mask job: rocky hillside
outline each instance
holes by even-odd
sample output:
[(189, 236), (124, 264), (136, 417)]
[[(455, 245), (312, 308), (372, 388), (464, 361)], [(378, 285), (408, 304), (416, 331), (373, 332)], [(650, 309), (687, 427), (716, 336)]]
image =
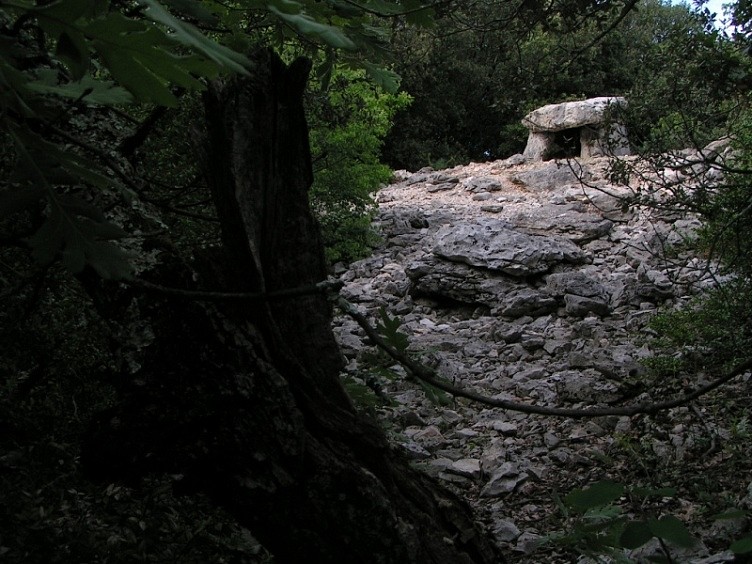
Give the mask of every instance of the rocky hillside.
[[(668, 260), (665, 251), (678, 246), (700, 226), (697, 219), (645, 209), (626, 209), (619, 198), (627, 189), (610, 185), (606, 178), (608, 160), (528, 162), (518, 156), (503, 161), (463, 166), (441, 171), (396, 172), (395, 182), (377, 193), (380, 210), (376, 223), (384, 242), (371, 257), (354, 264), (342, 274), (344, 297), (375, 321), (381, 308), (400, 319), (414, 355), (454, 384), (492, 397), (552, 406), (622, 405), (665, 398), (656, 394), (682, 391), (677, 389), (654, 390), (642, 361), (653, 354), (647, 320), (661, 307), (680, 306), (712, 282), (704, 263), (698, 259)], [(336, 320), (336, 332), (349, 363), (345, 380), (352, 387), (368, 385), (377, 391), (374, 408), (400, 444), (422, 468), (458, 489), (474, 504), (506, 551), (519, 553), (520, 561), (571, 561), (571, 556), (549, 547), (533, 552), (541, 537), (562, 524), (553, 497), (600, 479), (650, 482), (650, 471), (638, 467), (653, 459), (672, 468), (698, 456), (699, 443), (715, 423), (702, 407), (683, 407), (657, 417), (607, 417), (580, 420), (526, 415), (425, 393), (417, 383), (389, 376), (406, 374), (403, 368), (376, 355), (353, 320), (344, 316)], [(683, 556), (685, 562), (718, 551), (708, 541)], [(672, 500), (690, 513), (694, 500)], [(629, 449), (645, 449), (643, 460)], [(705, 531), (717, 540), (721, 533)]]

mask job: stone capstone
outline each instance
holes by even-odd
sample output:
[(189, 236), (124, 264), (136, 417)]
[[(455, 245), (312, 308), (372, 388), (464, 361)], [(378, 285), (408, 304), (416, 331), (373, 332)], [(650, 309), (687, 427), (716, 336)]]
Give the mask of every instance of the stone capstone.
[(618, 109), (626, 108), (626, 99), (619, 97), (598, 97), (585, 100), (546, 105), (527, 114), (523, 120), (523, 124), (532, 132), (555, 132), (590, 125), (598, 125), (608, 118), (610, 113)]

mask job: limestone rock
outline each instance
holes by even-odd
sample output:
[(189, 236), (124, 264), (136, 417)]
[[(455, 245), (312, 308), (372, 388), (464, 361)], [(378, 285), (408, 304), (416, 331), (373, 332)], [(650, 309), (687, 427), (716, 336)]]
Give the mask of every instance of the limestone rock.
[(466, 189), (472, 192), (495, 192), (503, 189), (503, 184), (499, 178), (490, 176), (482, 176), (484, 177), (471, 178), (465, 183)]
[(537, 192), (544, 191), (549, 191), (560, 189), (564, 186), (579, 185), (580, 179), (573, 169), (565, 164), (554, 162), (543, 163), (537, 167), (521, 171), (512, 176), (512, 182), (518, 185), (526, 187)]
[(569, 102), (558, 104), (550, 104), (532, 111), (523, 118), (523, 123), (531, 132), (553, 132), (582, 127), (588, 125), (599, 125), (608, 117), (609, 112), (626, 106), (626, 99), (618, 97), (599, 97), (580, 101)]
[(434, 257), (426, 257), (421, 260), (411, 264), (405, 270), (412, 283), (411, 291), (414, 295), (444, 298), (469, 305), (481, 304), (489, 307), (502, 316), (516, 318), (528, 315), (538, 316), (555, 311), (558, 306), (557, 301), (546, 293), (531, 288), (523, 282), (489, 270), (474, 268), (464, 264), (445, 261)]
[(501, 520), (493, 524), (492, 531), (498, 542), (506, 543), (514, 541), (521, 535), (520, 529), (516, 526), (514, 522), (510, 520)]
[(532, 160), (547, 160), (553, 158), (590, 157), (606, 155), (622, 156), (629, 154), (629, 147), (626, 135), (626, 130), (619, 120), (619, 111), (626, 106), (626, 99), (618, 97), (602, 97), (580, 101), (546, 105), (524, 116), (522, 122), (530, 131), (528, 142), (523, 157)]
[(438, 256), (451, 261), (502, 272), (511, 276), (522, 277), (545, 273), (553, 266), (560, 263), (583, 264), (587, 260), (584, 252), (570, 241), (557, 237), (524, 234), (510, 229), (505, 222), (491, 218), (479, 218), (476, 223), (467, 222), (441, 228), (435, 238), (433, 252)]
[(528, 475), (524, 472), (515, 464), (511, 462), (506, 462), (494, 471), (490, 479), (481, 492), (481, 496), (486, 497), (493, 497), (514, 491), (518, 485), (528, 479)]
[(611, 311), (606, 301), (599, 299), (591, 298), (587, 298), (583, 296), (577, 296), (573, 294), (568, 294), (564, 296), (564, 307), (567, 313), (575, 317), (584, 317), (592, 313), (601, 317), (608, 315)]
[(605, 236), (612, 230), (613, 222), (598, 215), (585, 212), (573, 205), (562, 205), (546, 204), (528, 212), (518, 214), (513, 220), (514, 225), (532, 233), (557, 233), (575, 242), (580, 243), (591, 241)]
[(603, 298), (607, 297), (607, 291), (604, 286), (594, 279), (593, 276), (581, 271), (569, 271), (550, 274), (546, 280), (546, 288), (549, 293), (556, 296), (563, 296), (566, 294), (572, 294), (585, 297), (599, 297)]
[(461, 459), (452, 463), (450, 467), (447, 468), (447, 471), (458, 475), (474, 479), (479, 478), (481, 474), (480, 459)]
[[(373, 224), (383, 239), (370, 258), (352, 264), (340, 278), (346, 284), (340, 293), (375, 323), (381, 307), (401, 320), (400, 331), (408, 336), (410, 354), (456, 386), (498, 399), (552, 406), (605, 405), (615, 402), (638, 403), (653, 400), (639, 388), (641, 361), (653, 353), (646, 331), (648, 320), (664, 302), (685, 303), (711, 281), (702, 259), (688, 257), (685, 265), (660, 260), (661, 250), (695, 235), (697, 220), (655, 209), (623, 208), (619, 190), (608, 183), (606, 158), (572, 162), (533, 162), (519, 155), (505, 161), (474, 163), (444, 171), (423, 170), (414, 174), (398, 173), (398, 182), (378, 192), (379, 212)], [(643, 429), (628, 417), (599, 419), (597, 424), (533, 416), (457, 400), (450, 406), (436, 403), (395, 363), (375, 372), (373, 350), (357, 323), (342, 315), (335, 317), (335, 331), (348, 362), (345, 376), (358, 379), (370, 373), (393, 403), (378, 407), (377, 413), (395, 433), (396, 441), (417, 466), (457, 488), (467, 490), (474, 504), (486, 508), (497, 539), (511, 550), (531, 551), (542, 532), (531, 525), (544, 521), (552, 508), (546, 503), (508, 504), (509, 493), (528, 499), (548, 499), (551, 486), (578, 483), (611, 447), (614, 435)], [(678, 461), (690, 451), (693, 423), (686, 421), (651, 446), (656, 454)]]

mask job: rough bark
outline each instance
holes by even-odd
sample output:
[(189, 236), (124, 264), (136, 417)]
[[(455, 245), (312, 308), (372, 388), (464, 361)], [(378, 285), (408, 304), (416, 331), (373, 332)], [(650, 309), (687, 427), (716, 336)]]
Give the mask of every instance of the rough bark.
[[(89, 437), (83, 459), (93, 475), (136, 479), (147, 472), (182, 473), (182, 490), (207, 492), (250, 530), (280, 562), (486, 563), (501, 561), (464, 503), (419, 472), (391, 448), (379, 426), (355, 412), (339, 381), (340, 356), (331, 331), (330, 306), (323, 296), (313, 295), (271, 303), (257, 302), (224, 307), (150, 296), (140, 298), (139, 309), (157, 337), (146, 353), (136, 386), (132, 386), (121, 404), (101, 416)], [(322, 245), (306, 200), (312, 174), (301, 98), (309, 67), (303, 60), (286, 67), (271, 51), (260, 51), (254, 58), (256, 68), (252, 77), (214, 84), (205, 100), (209, 133), (208, 176), (222, 222), (224, 248), (190, 266), (162, 270), (161, 283), (190, 285), (197, 277), (202, 285), (224, 290), (271, 291), (317, 282), (325, 277)]]

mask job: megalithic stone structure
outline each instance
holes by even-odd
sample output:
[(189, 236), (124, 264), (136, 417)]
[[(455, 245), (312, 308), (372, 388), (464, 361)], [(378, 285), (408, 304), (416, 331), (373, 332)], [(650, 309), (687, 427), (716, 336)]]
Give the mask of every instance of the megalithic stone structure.
[(586, 100), (546, 105), (531, 112), (524, 117), (522, 122), (530, 131), (526, 148), (523, 155), (528, 160), (548, 160), (556, 158), (587, 158), (601, 156), (624, 156), (630, 154), (627, 131), (622, 119), (622, 114), (628, 105), (626, 99), (621, 97), (599, 97)]

